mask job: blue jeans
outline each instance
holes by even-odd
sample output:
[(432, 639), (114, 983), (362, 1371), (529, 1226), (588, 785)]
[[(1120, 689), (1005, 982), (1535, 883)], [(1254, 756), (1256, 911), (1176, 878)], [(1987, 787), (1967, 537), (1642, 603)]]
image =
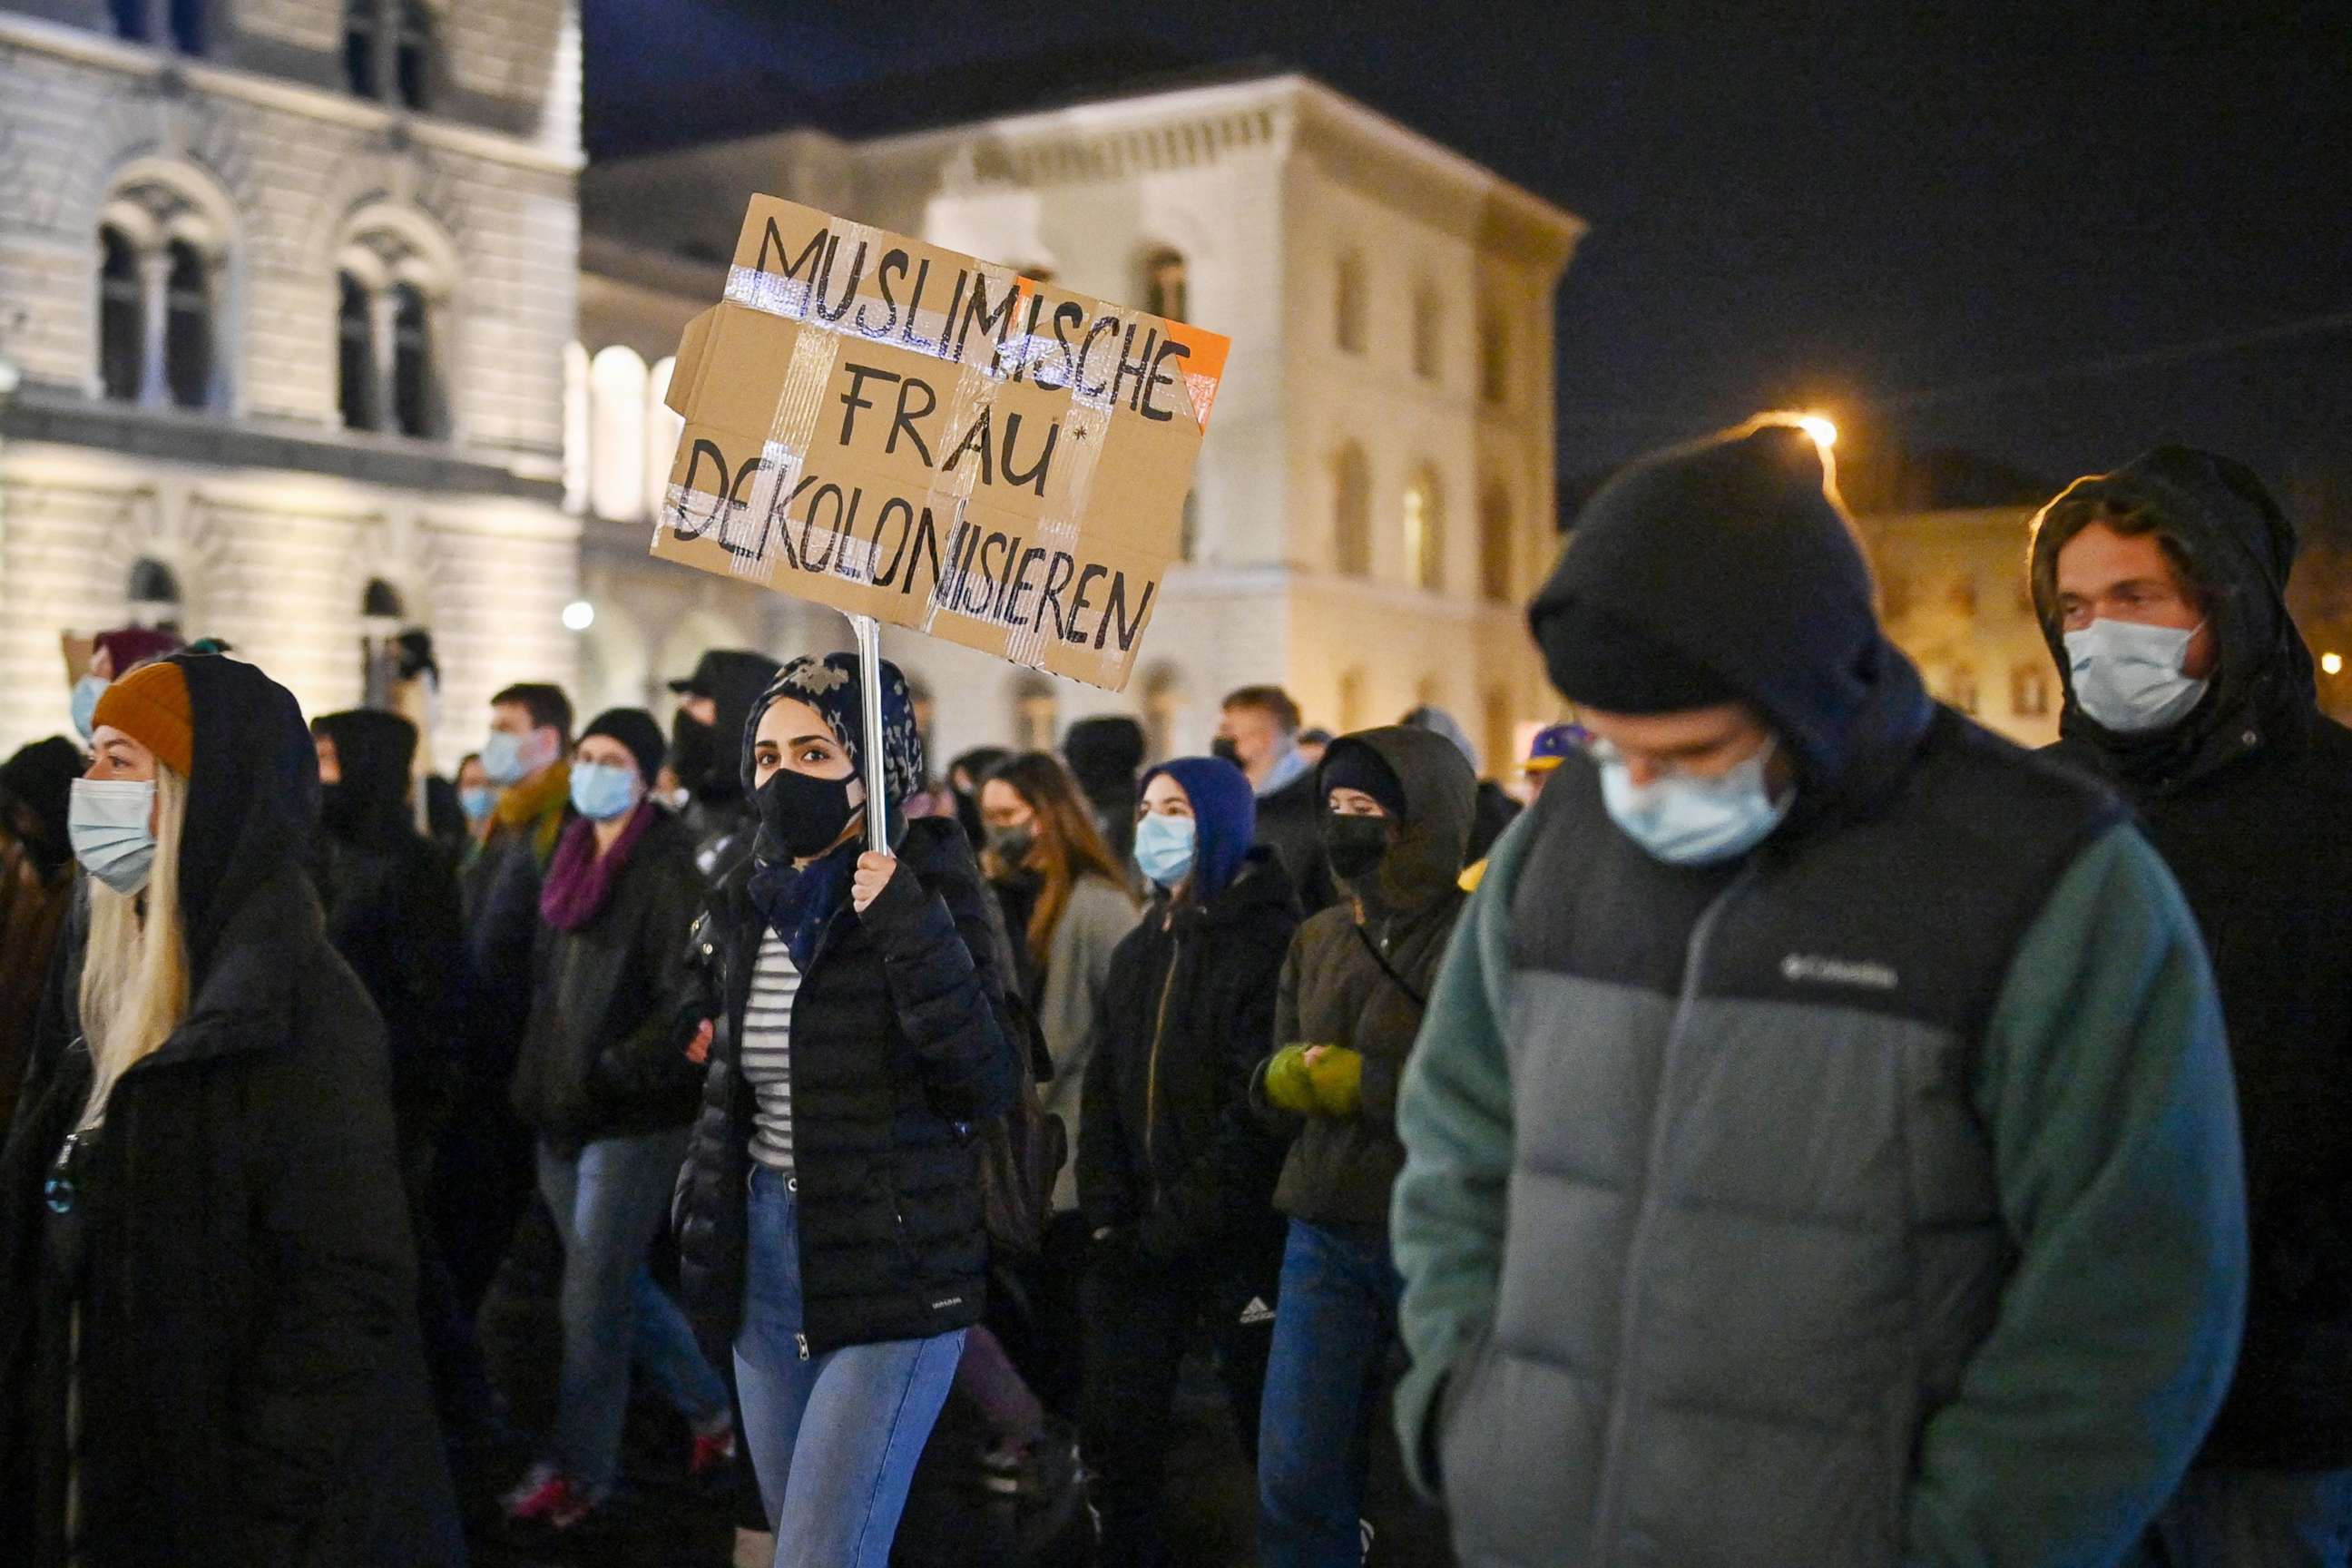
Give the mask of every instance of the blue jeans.
[(809, 1355), (804, 1349), (797, 1199), (788, 1180), (766, 1167), (755, 1167), (750, 1182), (744, 1317), (733, 1349), (744, 1431), (776, 1542), (775, 1568), (885, 1568), (918, 1461), (948, 1394), (961, 1357), (964, 1330), (919, 1339), (855, 1345)]
[(1261, 1562), (1273, 1568), (1357, 1568), (1364, 1556), (1360, 1530), (1373, 1427), (1379, 1414), (1385, 1369), (1397, 1332), (1397, 1305), (1402, 1289), (1383, 1226), (1324, 1226), (1294, 1219), (1289, 1227), (1261, 1415), (1259, 1462)]
[(2344, 1568), (2352, 1562), (2352, 1471), (2290, 1472), (2211, 1468), (2192, 1470), (2148, 1530), (2137, 1561), (2147, 1568)]
[(541, 1144), (538, 1155), (540, 1184), (564, 1246), (560, 1308), (564, 1352), (552, 1445), (556, 1465), (592, 1499), (601, 1499), (613, 1482), (627, 1405), (632, 1358), (700, 1431), (727, 1419), (730, 1407), (724, 1382), (704, 1356), (680, 1308), (654, 1280), (646, 1265), (646, 1252), (660, 1229), (689, 1135), (686, 1128), (652, 1133), (595, 1140), (572, 1156)]

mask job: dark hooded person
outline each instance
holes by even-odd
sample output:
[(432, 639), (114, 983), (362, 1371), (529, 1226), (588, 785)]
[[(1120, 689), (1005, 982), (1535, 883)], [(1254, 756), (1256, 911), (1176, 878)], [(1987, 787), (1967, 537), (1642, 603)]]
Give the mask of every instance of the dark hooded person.
[(2038, 516), (2030, 573), (2035, 605), (2067, 693), (2055, 755), (2084, 767), (2122, 792), (2182, 889), (2211, 954), (2236, 1080), (2246, 1156), (2252, 1256), (2247, 1327), (2231, 1388), (2194, 1468), (2151, 1531), (2149, 1554), (2170, 1567), (2341, 1563), (2352, 1534), (2352, 732), (2318, 711), (2312, 659), (2284, 602), (2296, 531), (2253, 472), (2228, 457), (2170, 446), (2070, 487)]
[[(755, 705), (743, 736), (742, 775), (761, 822), (754, 852), (717, 889), (700, 933), (709, 1073), (675, 1210), (688, 1297), (712, 1352), (732, 1354), (742, 1426), (783, 1568), (883, 1568), (922, 1447), (947, 1397), (968, 1328), (983, 1319), (988, 1258), (973, 1127), (1010, 1108), (1021, 1077), (993, 906), (961, 828), (945, 818), (906, 819), (902, 805), (922, 785), (922, 750), (904, 676), (887, 662), (880, 668), (883, 800), (867, 798), (860, 663), (852, 654), (791, 661)], [(893, 856), (866, 848), (867, 813), (880, 812)]]
[(1404, 1155), (1394, 1131), (1397, 1090), (1464, 896), (1458, 885), (1475, 811), (1477, 779), (1453, 738), (1429, 727), (1392, 727), (1340, 737), (1328, 746), (1317, 780), (1326, 797), (1325, 855), (1347, 898), (1302, 924), (1284, 963), (1274, 1029), (1281, 1048), (1262, 1066), (1253, 1085), (1254, 1105), (1290, 1140), (1274, 1205), (1289, 1221), (1259, 1438), (1260, 1561), (1276, 1568), (1360, 1563), (1365, 1487), (1374, 1443), (1393, 1441), (1379, 1430), (1401, 1288), (1386, 1232), (1391, 1189)]
[(1399, 1096), (1403, 1168), (1391, 1213), (1411, 1367), (1396, 1402), (1407, 1464), (1446, 1503), (1464, 1568), (1533, 1563), (1899, 1565), (2118, 1563), (2175, 1488), (2221, 1400), (2242, 1321), (2246, 1243), (2242, 1155), (2220, 1014), (2198, 931), (2171, 876), (2110, 794), (1935, 705), (1876, 621), (1868, 569), (1810, 437), (1769, 419), (1633, 464), (1590, 501), (1529, 616), (1551, 678), (1591, 737), (1499, 845), (1454, 933)]
[[(1474, 863), (1485, 859), (1497, 837), (1522, 811), (1523, 805), (1493, 779), (1481, 777), (1476, 784), (1476, 797), (1468, 846), (1468, 861)], [(1411, 710), (1399, 721), (1402, 725), (1434, 732), (1454, 745), (1475, 774), (1480, 764), (1476, 748), (1459, 721), (1444, 708), (1424, 704)]]
[(61, 736), (24, 746), (0, 766), (0, 1131), (7, 1127), (30, 1053), (40, 996), (72, 896), (74, 861), (68, 839), (68, 802), (71, 783), (86, 765), (81, 749)]
[(1060, 748), (1093, 813), (1097, 826), (1116, 864), (1125, 867), (1131, 858), (1139, 774), (1148, 751), (1147, 738), (1141, 723), (1125, 714), (1106, 714), (1082, 719), (1070, 725)]
[(1255, 824), (1257, 841), (1276, 850), (1305, 912), (1311, 915), (1337, 901), (1339, 894), (1322, 854), (1318, 827), (1323, 807), (1315, 792), (1314, 770), (1297, 742), (1302, 717), (1296, 702), (1280, 686), (1256, 685), (1235, 689), (1223, 701), (1213, 753), (1244, 771), (1255, 796)]
[(697, 866), (714, 886), (751, 852), (757, 830), (757, 815), (740, 781), (739, 741), (748, 717), (780, 667), (777, 659), (740, 648), (704, 651), (688, 678), (668, 683), (680, 700), (672, 722), (667, 765), (689, 796), (684, 822), (696, 845)]
[(1209, 1331), (1237, 1440), (1254, 1463), (1284, 1232), (1270, 1200), (1281, 1151), (1247, 1109), (1249, 1077), (1271, 1049), (1277, 976), (1299, 918), (1296, 895), (1275, 849), (1253, 845), (1256, 800), (1243, 771), (1221, 758), (1181, 758), (1151, 770), (1143, 780), (1135, 858), (1156, 893), (1140, 923), (1116, 948), (1097, 1013), (1096, 1050), (1086, 1075), (1078, 1140), (1077, 1197), (1095, 1250), (1084, 1293), (1087, 1336), (1081, 1447), (1097, 1474), (1104, 1561), (1149, 1568), (1168, 1552), (1161, 1488), (1179, 1365), (1197, 1330)]
[(399, 1170), (382, 1023), (356, 976), (331, 947), (302, 861), (318, 811), (314, 753), (292, 695), (251, 667), (222, 656), (184, 655), (136, 670), (110, 685), (92, 714), (96, 757), (75, 788), (70, 834), (90, 882), (43, 1009), (33, 1071), (0, 1168), (0, 1534), (16, 1561), (45, 1568), (242, 1568), (257, 1563), (432, 1568), (465, 1561), (417, 1336), (415, 1268)]

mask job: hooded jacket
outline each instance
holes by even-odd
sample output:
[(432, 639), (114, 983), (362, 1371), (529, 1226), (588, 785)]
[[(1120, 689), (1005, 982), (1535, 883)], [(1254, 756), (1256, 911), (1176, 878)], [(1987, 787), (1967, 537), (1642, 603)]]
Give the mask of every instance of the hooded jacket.
[(69, 784), (84, 765), (81, 750), (60, 737), (23, 747), (0, 768), (0, 1131), (7, 1126), (29, 1056), (39, 1001), (71, 897), (74, 867), (67, 835)]
[(686, 729), (692, 721), (682, 718), (673, 731), (675, 739), (671, 765), (693, 796), (685, 818), (700, 869), (715, 885), (750, 854), (758, 822), (741, 781), (735, 742), (780, 667), (779, 661), (749, 650), (714, 649), (703, 654), (688, 685), (702, 689), (714, 702), (715, 717), (706, 732)]
[(79, 1028), (79, 929), (46, 1000), (33, 1076), (0, 1169), (0, 1537), (43, 1568), (61, 1563), (68, 1314), (79, 1311), (83, 1560), (107, 1568), (446, 1563), (463, 1557), (415, 1317), (415, 1265), (396, 1158), (381, 1024), (361, 984), (331, 947), (299, 857), (316, 820), (316, 765), (292, 696), (249, 666), (216, 655), (184, 657), (195, 723), (181, 874), (192, 999), (181, 1026), (115, 1084), (97, 1141), (78, 1162), (71, 1215), (55, 1217), (42, 1200), (45, 1182), (89, 1095), (93, 1064)]
[(355, 972), (383, 1020), (389, 1047), (396, 1121), (404, 1151), (420, 1148), (446, 1104), (466, 1022), (465, 967), (457, 883), (439, 850), (416, 831), (406, 802), (417, 731), (406, 719), (373, 710), (324, 715), (313, 728), (333, 740), (341, 783), (324, 787), (319, 849), (311, 866), (330, 942)]
[(1113, 954), (1083, 1092), (1077, 1157), (1077, 1202), (1090, 1229), (1108, 1228), (1130, 1238), (1151, 1261), (1216, 1260), (1223, 1246), (1280, 1238), (1270, 1201), (1281, 1147), (1248, 1112), (1250, 1075), (1270, 1049), (1280, 966), (1300, 917), (1283, 862), (1269, 847), (1252, 847), (1254, 809), (1246, 781), (1235, 767), (1214, 759), (1184, 759), (1147, 773), (1171, 773), (1192, 798), (1196, 826), (1194, 869), (1184, 898), (1160, 892)]
[[(2171, 879), (2105, 793), (1927, 702), (1914, 669), (1876, 629), (1865, 568), (1810, 445), (1749, 431), (1653, 458), (1595, 496), (1531, 616), (1571, 700), (1602, 679), (1634, 693), (1662, 668), (1762, 711), (1799, 764), (1794, 808), (1754, 850), (1710, 866), (1658, 861), (1613, 823), (1592, 764), (1572, 758), (1502, 840), (1454, 934), (1399, 1099), (1406, 1160), (1391, 1216), (1411, 1371), (1396, 1400), (1407, 1463), (1443, 1486), (1465, 1568), (1542, 1562), (1884, 1565), (2116, 1562), (2174, 1489), (2221, 1400), (2242, 1320), (2245, 1233), (2234, 1111), (2212, 989), (2194, 929)], [(1616, 647), (1570, 647), (1561, 633), (1605, 604), (1625, 633)]]
[(2166, 447), (2112, 474), (2079, 481), (2060, 500), (2104, 499), (2154, 508), (2181, 542), (2206, 595), (2221, 657), (2208, 695), (2179, 723), (2149, 735), (2119, 736), (2093, 721), (2074, 701), (2060, 615), (2049, 593), (2061, 541), (2038, 532), (2033, 559), (2038, 609), (2067, 694), (2055, 755), (2110, 782), (2137, 807), (2143, 828), (2180, 884), (2211, 954), (2244, 1125), (2252, 1259), (2246, 1336), (2232, 1387), (2202, 1458), (2212, 1464), (2302, 1469), (2352, 1467), (2352, 953), (2343, 936), (2352, 930), (2352, 732), (2317, 711), (2311, 658), (2288, 615), (2283, 595), (2295, 551), (2295, 531), (2252, 473), (2225, 458)]
[(1275, 1196), (1276, 1207), (1294, 1217), (1319, 1224), (1386, 1224), (1393, 1179), (1404, 1162), (1395, 1131), (1395, 1096), (1464, 896), (1458, 885), (1475, 812), (1475, 779), (1454, 742), (1424, 726), (1375, 729), (1333, 741), (1323, 767), (1348, 748), (1360, 746), (1376, 752), (1403, 786), (1404, 815), (1372, 875), (1343, 886), (1344, 901), (1306, 920), (1282, 966), (1274, 1044), (1332, 1045), (1357, 1051), (1361, 1058), (1360, 1106), (1354, 1117), (1294, 1117), (1271, 1106), (1264, 1094), (1264, 1063), (1252, 1081), (1253, 1103), (1276, 1128), (1294, 1134)]

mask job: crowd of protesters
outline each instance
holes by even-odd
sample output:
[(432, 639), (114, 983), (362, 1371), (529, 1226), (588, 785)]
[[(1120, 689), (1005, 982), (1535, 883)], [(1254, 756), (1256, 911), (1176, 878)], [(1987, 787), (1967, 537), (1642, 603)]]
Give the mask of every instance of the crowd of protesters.
[[(1168, 1434), (1188, 1355), (1205, 1355), (1257, 1484), (1259, 1560), (1283, 1568), (1385, 1562), (1372, 1478), (1385, 1464), (1444, 1509), (1455, 1562), (1486, 1564), (2346, 1564), (2352, 1542), (2352, 733), (2324, 716), (2284, 595), (2295, 530), (2242, 464), (2176, 447), (2069, 488), (2038, 515), (2024, 579), (2066, 695), (2059, 745), (2032, 756), (1933, 702), (1877, 621), (1870, 574), (1811, 438), (1769, 418), (1633, 465), (1589, 502), (1528, 621), (1566, 713), (1496, 779), (1442, 710), (1335, 737), (1272, 684), (1231, 692), (1208, 753), (1152, 762), (1134, 720), (1088, 718), (1054, 752), (967, 752), (933, 776), (905, 677), (840, 653), (707, 653), (668, 717), (617, 708), (582, 726), (557, 685), (500, 689), (476, 752), (425, 794), (414, 724), (384, 710), (316, 715), (235, 651), (131, 627), (100, 637), (61, 705), (79, 733), (25, 747), (0, 777), (0, 1544), (32, 1565), (459, 1564), (487, 1534), (560, 1546), (631, 1508), (622, 1456), (634, 1405), (668, 1407), (675, 1473), (735, 1509), (737, 1563), (1167, 1562), (1185, 1533), (1167, 1498)], [(560, 1362), (551, 1423), (521, 1431), (483, 1349), (483, 1306), (536, 1226), (551, 1239)]]

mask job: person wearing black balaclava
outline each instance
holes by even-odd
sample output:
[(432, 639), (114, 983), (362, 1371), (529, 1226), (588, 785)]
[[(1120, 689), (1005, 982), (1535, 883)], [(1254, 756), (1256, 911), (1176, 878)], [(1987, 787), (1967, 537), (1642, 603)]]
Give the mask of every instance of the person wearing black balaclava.
[[(732, 1354), (744, 1432), (783, 1564), (880, 1564), (886, 1561), (922, 1446), (948, 1395), (968, 1327), (982, 1321), (988, 1254), (972, 1124), (1004, 1113), (1019, 1089), (1020, 1067), (994, 909), (962, 832), (945, 818), (906, 819), (902, 806), (923, 781), (920, 742), (905, 679), (893, 665), (880, 668), (883, 799), (868, 799), (859, 659), (835, 654), (794, 659), (771, 683), (746, 725), (741, 771), (761, 822), (753, 855), (717, 889), (697, 945), (708, 961), (700, 1005), (709, 1075), (675, 1209), (687, 1294), (712, 1352)], [(877, 811), (893, 855), (868, 848), (866, 823)]]
[(751, 851), (757, 818), (740, 781), (736, 741), (749, 714), (777, 671), (778, 661), (749, 650), (712, 649), (702, 654), (689, 677), (669, 683), (680, 700), (671, 728), (667, 765), (690, 797), (684, 824), (697, 845), (697, 867), (715, 884)]
[(2296, 549), (2296, 530), (2252, 470), (2220, 454), (2166, 446), (2114, 472), (2078, 480), (2039, 514), (2030, 567), (2033, 601), (2066, 692), (2055, 756), (2082, 766), (2122, 791), (2183, 890), (2211, 952), (2243, 1120), (2253, 1254), (2246, 1338), (2230, 1394), (2197, 1462), (2155, 1525), (2148, 1547), (2168, 1567), (2340, 1562), (2352, 1533), (2352, 732), (2318, 710), (2313, 661), (2284, 599)]

